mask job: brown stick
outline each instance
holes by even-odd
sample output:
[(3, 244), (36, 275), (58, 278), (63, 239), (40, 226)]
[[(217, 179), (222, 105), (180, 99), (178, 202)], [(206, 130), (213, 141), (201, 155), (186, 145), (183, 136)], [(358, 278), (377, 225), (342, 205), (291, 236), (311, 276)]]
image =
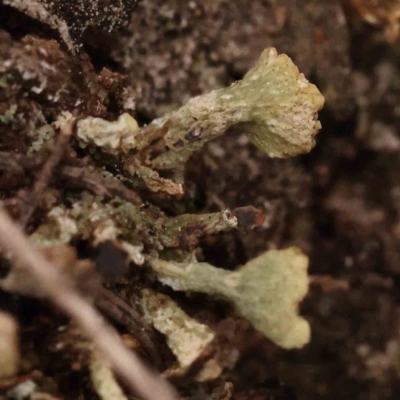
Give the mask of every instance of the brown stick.
[[(143, 202), (139, 194), (135, 191), (126, 187), (122, 182), (117, 179), (103, 177), (99, 172), (90, 171), (85, 167), (81, 167), (64, 165), (59, 168), (59, 176), (68, 184), (75, 187), (87, 190), (96, 195), (100, 195), (112, 197), (117, 196), (135, 205), (142, 205)], [(0, 171), (5, 171), (22, 176), (24, 176), (26, 170), (37, 170), (43, 163), (43, 158), (35, 156), (28, 156), (14, 153), (0, 152)]]
[(148, 400), (178, 400), (177, 392), (162, 378), (154, 373), (140, 361), (136, 355), (126, 349), (121, 340), (110, 326), (105, 323), (100, 314), (79, 294), (75, 291), (69, 279), (52, 266), (30, 243), (19, 227), (15, 224), (4, 210), (0, 207), (0, 246), (12, 253), (16, 261), (22, 265), (36, 278), (42, 289), (55, 304), (74, 320), (96, 345), (118, 374), (123, 378), (130, 388)]
[(349, 291), (349, 282), (345, 280), (340, 280), (328, 275), (310, 275), (309, 280), (311, 285), (318, 286), (325, 292), (344, 291)]
[(158, 369), (161, 365), (161, 361), (156, 347), (153, 340), (155, 330), (139, 313), (127, 304), (120, 298), (108, 290), (103, 288), (96, 298), (96, 306), (105, 314), (116, 322), (128, 329), (131, 334), (138, 339), (143, 347), (150, 357), (154, 364)]
[(4, 152), (0, 152), (0, 170), (5, 171), (16, 174), (24, 174), (24, 170), (38, 169), (43, 163), (42, 155), (29, 156), (16, 153)]
[(125, 187), (121, 181), (111, 178), (106, 178), (97, 173), (91, 172), (85, 168), (79, 167), (65, 166), (60, 169), (60, 174), (62, 178), (72, 185), (84, 188), (97, 195), (101, 195), (110, 197), (117, 196), (135, 205), (142, 205), (143, 202), (139, 194), (132, 190)]
[(69, 141), (73, 131), (74, 120), (72, 119), (63, 125), (57, 138), (52, 152), (39, 173), (37, 179), (31, 192), (28, 196), (29, 203), (25, 215), (22, 217), (20, 222), (22, 227), (26, 227), (39, 202), (50, 183), (50, 180), (57, 166), (61, 161), (65, 153)]

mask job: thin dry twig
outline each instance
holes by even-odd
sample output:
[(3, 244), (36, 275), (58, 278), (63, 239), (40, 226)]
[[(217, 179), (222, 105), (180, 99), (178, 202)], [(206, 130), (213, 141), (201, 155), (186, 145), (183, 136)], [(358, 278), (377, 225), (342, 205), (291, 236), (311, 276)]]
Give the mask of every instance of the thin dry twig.
[(49, 186), (51, 178), (57, 166), (61, 161), (67, 148), (68, 143), (73, 132), (73, 127), (75, 123), (73, 119), (72, 119), (64, 123), (57, 138), (52, 152), (40, 171), (31, 192), (28, 196), (29, 203), (25, 214), (21, 219), (20, 223), (22, 227), (26, 227), (30, 219), (41, 199), (47, 187)]
[(18, 158), (16, 157), (9, 157), (7, 156), (12, 154), (10, 153), (0, 152), (0, 171), (8, 171), (23, 177), (25, 174), (24, 168), (18, 162)]
[(349, 282), (344, 280), (336, 279), (334, 277), (327, 275), (311, 275), (309, 278), (310, 284), (320, 287), (324, 292), (345, 291), (349, 291)]
[[(118, 197), (135, 205), (142, 205), (143, 201), (140, 195), (135, 191), (126, 187), (121, 181), (117, 179), (104, 177), (100, 173), (93, 171), (89, 171), (86, 167), (62, 165), (57, 172), (62, 180), (73, 188), (80, 188), (88, 191), (96, 195), (111, 197)], [(44, 162), (43, 158), (36, 155), (32, 156), (6, 152), (0, 152), (0, 171), (5, 171), (20, 176), (25, 176), (25, 170), (33, 171), (39, 169)]]
[(79, 186), (92, 192), (93, 194), (111, 197), (119, 197), (135, 205), (142, 205), (143, 202), (139, 194), (132, 190), (125, 187), (123, 183), (116, 179), (104, 177), (97, 173), (91, 172), (85, 168), (79, 167), (66, 166), (61, 169), (60, 174), (62, 178), (72, 185)]
[(72, 318), (93, 341), (118, 374), (124, 379), (131, 389), (148, 400), (178, 400), (177, 392), (162, 377), (155, 374), (139, 360), (135, 354), (128, 351), (113, 329), (106, 324), (98, 312), (78, 293), (74, 289), (69, 279), (52, 266), (30, 243), (19, 227), (15, 224), (4, 210), (0, 207), (0, 244), (4, 250), (10, 251), (17, 262), (24, 266), (37, 280), (43, 291), (57, 306)]
[(24, 169), (37, 169), (43, 162), (42, 157), (37, 154), (33, 156), (31, 155), (25, 155), (16, 153), (4, 152), (0, 152), (0, 170), (5, 171), (12, 173), (18, 173), (19, 170), (22, 173)]
[(150, 357), (156, 367), (160, 367), (161, 361), (155, 345), (153, 339), (155, 333), (153, 327), (134, 309), (127, 304), (120, 298), (108, 290), (103, 288), (96, 298), (96, 305), (106, 315), (126, 328), (132, 335), (138, 339), (143, 347)]

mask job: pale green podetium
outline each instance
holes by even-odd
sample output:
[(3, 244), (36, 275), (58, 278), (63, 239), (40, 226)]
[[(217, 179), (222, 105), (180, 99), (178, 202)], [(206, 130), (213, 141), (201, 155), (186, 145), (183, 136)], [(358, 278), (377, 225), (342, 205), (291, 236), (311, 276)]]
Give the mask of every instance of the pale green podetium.
[(261, 150), (273, 157), (286, 157), (309, 152), (315, 144), (315, 136), (321, 127), (317, 113), (323, 106), (325, 100), (315, 85), (311, 85), (286, 54), (278, 55), (275, 48), (267, 48), (262, 54), (256, 65), (239, 81), (226, 88), (193, 98), (187, 104), (176, 111), (152, 122), (155, 127), (167, 130), (159, 147), (167, 147), (167, 151), (159, 155), (152, 163), (152, 167), (158, 169), (171, 169), (186, 162), (192, 153), (200, 149), (206, 142), (223, 134), (230, 128), (237, 128), (248, 134), (248, 139)]
[(308, 292), (308, 258), (298, 248), (292, 247), (284, 250), (271, 250), (250, 261), (240, 269), (232, 272), (218, 268), (206, 263), (197, 263), (181, 264), (155, 259), (151, 260), (151, 265), (161, 282), (170, 286), (175, 290), (201, 292), (233, 303), (238, 314), (248, 319), (254, 327), (279, 346), (289, 349), (302, 347), (310, 341), (310, 327), (307, 321), (298, 314), (299, 303)]
[[(255, 66), (239, 81), (226, 88), (195, 97), (179, 109), (153, 121), (147, 126), (138, 129), (136, 121), (127, 114), (123, 114), (117, 121), (111, 122), (98, 118), (88, 118), (80, 120), (77, 125), (77, 135), (83, 145), (93, 144), (116, 154), (125, 153), (135, 148), (138, 152), (137, 157), (144, 166), (157, 170), (177, 169), (183, 166), (193, 153), (199, 150), (208, 142), (233, 129), (238, 129), (246, 133), (250, 141), (271, 157), (287, 157), (309, 152), (315, 144), (315, 136), (321, 127), (317, 113), (323, 107), (324, 99), (316, 86), (308, 82), (288, 56), (284, 54), (278, 55), (275, 47), (264, 50)], [(135, 171), (138, 166), (126, 165), (128, 169)]]
[[(184, 373), (201, 354), (210, 342), (214, 339), (215, 335), (213, 331), (207, 326), (188, 316), (172, 299), (165, 295), (148, 289), (142, 290), (142, 299), (141, 303), (145, 317), (158, 331), (166, 335), (168, 345), (177, 359), (179, 366), (171, 369), (166, 372), (167, 375), (180, 375)], [(205, 381), (215, 379), (219, 376), (222, 371), (220, 366), (213, 360), (208, 360), (196, 377), (196, 381)]]

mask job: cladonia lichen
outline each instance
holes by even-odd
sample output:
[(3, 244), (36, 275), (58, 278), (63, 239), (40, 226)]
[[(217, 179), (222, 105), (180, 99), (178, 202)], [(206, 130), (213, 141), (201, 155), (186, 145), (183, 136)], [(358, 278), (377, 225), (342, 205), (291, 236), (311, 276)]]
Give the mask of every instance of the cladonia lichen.
[[(51, 262), (64, 273), (70, 274), (75, 284), (83, 275), (73, 272), (86, 265), (67, 245), (83, 244), (82, 249), (104, 251), (107, 267), (113, 270), (113, 253), (107, 254), (105, 244), (109, 242), (124, 254), (123, 265), (127, 259), (137, 266), (145, 265), (153, 268), (132, 269), (132, 285), (137, 301), (150, 325), (139, 319), (150, 333), (152, 326), (164, 335), (177, 363), (164, 372), (165, 376), (191, 376), (199, 382), (217, 379), (228, 365), (211, 352), (217, 350), (219, 337), (206, 325), (189, 316), (169, 297), (146, 287), (155, 287), (154, 272), (162, 283), (177, 291), (200, 292), (231, 303), (235, 311), (276, 344), (287, 349), (300, 348), (310, 340), (310, 325), (299, 314), (299, 303), (308, 292), (307, 257), (297, 248), (267, 251), (235, 271), (228, 271), (197, 260), (200, 239), (221, 232), (236, 229), (244, 231), (261, 226), (266, 218), (262, 211), (250, 206), (228, 209), (222, 206), (219, 212), (197, 214), (198, 206), (190, 204), (192, 193), (185, 193), (186, 162), (209, 141), (235, 130), (243, 131), (255, 146), (272, 157), (287, 157), (307, 152), (315, 145), (315, 136), (321, 127), (316, 115), (325, 101), (317, 88), (306, 80), (288, 56), (269, 48), (264, 51), (255, 66), (239, 81), (226, 88), (193, 98), (183, 107), (142, 127), (127, 112), (114, 121), (82, 115), (78, 111), (62, 113), (56, 121), (47, 121), (44, 114), (37, 112), (35, 123), (27, 121), (30, 144), (24, 166), (27, 172), (32, 164), (36, 173), (46, 169), (49, 151), (61, 135), (63, 122), (74, 119), (73, 130), (74, 140), (68, 141), (67, 150), (53, 168), (35, 207), (39, 211), (28, 216), (30, 239), (45, 254), (55, 254)], [(90, 348), (91, 354), (88, 365), (94, 386), (100, 398), (126, 399), (107, 363)], [(26, 295), (37, 295), (36, 282), (25, 280), (25, 287), (17, 271), (0, 282), (2, 288)], [(61, 29), (63, 20), (48, 20), (49, 14), (46, 8), (28, 7), (28, 16), (37, 11), (41, 19)], [(16, 106), (0, 116), (0, 123), (10, 123), (16, 116)], [(25, 0), (8, 0), (7, 4), (17, 8), (29, 3)], [(231, 397), (231, 390), (226, 388), (226, 397)], [(120, 322), (131, 317), (123, 315)], [(120, 294), (131, 292), (129, 287)], [(183, 200), (174, 203), (171, 198)], [(182, 213), (194, 209), (193, 213)]]
[(15, 113), (17, 110), (17, 105), (13, 104), (4, 114), (0, 114), (0, 123), (5, 124), (9, 124), (13, 121)]
[(126, 152), (137, 146), (135, 136), (138, 130), (138, 125), (135, 119), (125, 112), (115, 122), (110, 122), (100, 118), (88, 117), (77, 122), (77, 135), (81, 144), (85, 146), (89, 144), (93, 144), (99, 147), (104, 148), (112, 152), (118, 149), (119, 151)]
[[(172, 299), (165, 295), (147, 289), (142, 291), (142, 307), (146, 318), (157, 330), (166, 335), (168, 345), (176, 357), (179, 364), (179, 368), (172, 371), (174, 374), (183, 373), (201, 354), (206, 347), (214, 338), (215, 334), (208, 326), (203, 324), (188, 316)], [(197, 376), (197, 380), (203, 381), (217, 378), (221, 372), (221, 368), (213, 360), (209, 360)]]
[(7, 379), (13, 378), (17, 373), (20, 359), (20, 355), (18, 341), (18, 325), (16, 320), (10, 315), (1, 311), (0, 312), (0, 384), (5, 383)]
[(127, 398), (123, 392), (116, 379), (111, 369), (108, 364), (98, 352), (93, 351), (89, 367), (92, 383), (95, 388), (97, 393), (102, 400), (127, 400)]
[(297, 248), (293, 247), (285, 250), (271, 250), (250, 261), (241, 268), (233, 272), (224, 270), (205, 263), (193, 263), (183, 264), (155, 259), (151, 260), (151, 265), (161, 282), (170, 286), (175, 290), (201, 292), (229, 301), (234, 305), (238, 314), (248, 319), (253, 325), (257, 329), (278, 345), (287, 349), (300, 348), (310, 341), (310, 327), (307, 321), (298, 314), (298, 305), (308, 291), (308, 258)]
[(193, 153), (202, 148), (205, 143), (223, 134), (232, 128), (239, 129), (247, 133), (249, 140), (261, 150), (273, 157), (286, 157), (308, 152), (315, 145), (315, 136), (321, 127), (317, 114), (324, 104), (324, 99), (318, 89), (305, 78), (287, 55), (277, 53), (275, 48), (267, 48), (262, 54), (259, 60), (243, 79), (224, 89), (216, 90), (204, 95), (193, 98), (185, 105), (177, 110), (153, 121), (150, 125), (137, 129), (126, 130), (126, 113), (115, 122), (110, 122), (97, 118), (87, 118), (78, 123), (78, 137), (88, 144), (91, 143), (115, 152), (126, 153), (127, 149), (136, 149), (138, 153), (135, 158), (129, 157), (125, 160), (125, 169), (131, 174), (138, 170), (138, 166), (144, 165), (156, 170), (181, 168)]
[(310, 151), (315, 143), (314, 137), (321, 127), (316, 114), (323, 106), (324, 98), (314, 84), (310, 84), (286, 54), (278, 55), (276, 49), (270, 48), (264, 51), (256, 65), (247, 73), (243, 79), (224, 89), (213, 91), (208, 94), (194, 98), (178, 110), (151, 123), (158, 128), (165, 131), (162, 142), (157, 145), (160, 150), (163, 145), (168, 150), (157, 156), (152, 163), (153, 168), (167, 169), (172, 168), (186, 161), (194, 151), (198, 150), (208, 141), (225, 133), (229, 128), (236, 127), (246, 132), (249, 138), (259, 149), (273, 157), (287, 157)]
[(207, 214), (184, 214), (171, 218), (167, 217), (162, 211), (154, 207), (138, 207), (121, 199), (117, 198), (107, 202), (100, 196), (93, 196), (88, 193), (84, 193), (79, 200), (71, 197), (72, 207), (69, 208), (61, 204), (52, 208), (43, 219), (41, 224), (30, 236), (30, 241), (41, 247), (47, 247), (62, 244), (68, 244), (74, 239), (90, 240), (92, 244), (96, 246), (103, 242), (118, 240), (135, 264), (141, 265), (145, 262), (142, 252), (144, 246), (148, 249), (159, 250), (166, 248), (192, 248), (196, 246), (199, 238), (206, 235), (234, 229), (238, 227), (238, 218), (234, 214), (248, 209), (248, 207)]

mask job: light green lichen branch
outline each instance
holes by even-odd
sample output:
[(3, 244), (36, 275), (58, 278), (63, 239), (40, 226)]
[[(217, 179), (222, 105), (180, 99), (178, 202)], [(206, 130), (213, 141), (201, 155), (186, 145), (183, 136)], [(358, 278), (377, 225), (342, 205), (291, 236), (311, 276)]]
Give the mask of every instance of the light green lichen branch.
[(173, 218), (169, 218), (163, 225), (163, 229), (159, 234), (160, 239), (166, 247), (177, 247), (182, 246), (183, 241), (190, 243), (197, 244), (197, 239), (208, 234), (215, 234), (220, 232), (227, 231), (237, 228), (238, 224), (237, 217), (229, 210), (225, 210), (220, 212), (205, 214), (183, 214)]
[(207, 142), (225, 133), (229, 128), (236, 127), (246, 132), (249, 138), (259, 149), (273, 157), (286, 157), (308, 152), (315, 144), (315, 135), (322, 126), (317, 119), (317, 113), (323, 106), (324, 98), (316, 87), (308, 82), (286, 54), (278, 55), (276, 49), (270, 48), (264, 51), (256, 65), (239, 81), (227, 88), (194, 98), (178, 110), (155, 121), (151, 124), (166, 130), (163, 140), (157, 144), (158, 150), (167, 147), (166, 151), (156, 157), (152, 163), (152, 167), (158, 169), (169, 169), (186, 162), (192, 153), (198, 150)]
[(133, 117), (126, 113), (124, 113), (115, 121), (111, 122), (100, 118), (88, 117), (77, 122), (77, 136), (82, 146), (93, 145), (104, 149), (112, 153), (117, 152), (127, 152), (131, 149), (137, 147), (137, 141), (136, 137), (139, 129), (136, 121)]
[(90, 362), (89, 367), (90, 374), (93, 385), (97, 393), (102, 400), (128, 400), (117, 381), (109, 365), (98, 352), (93, 351)]
[(20, 360), (19, 338), (18, 325), (17, 321), (12, 316), (0, 310), (0, 384), (7, 383), (7, 380), (13, 381), (18, 372)]
[[(138, 128), (136, 122), (126, 113), (113, 123), (96, 118), (88, 118), (78, 122), (77, 135), (83, 145), (94, 144), (114, 153), (121, 153), (125, 161), (125, 169), (132, 174), (140, 164), (157, 170), (181, 168), (192, 154), (202, 148), (207, 142), (220, 136), (232, 128), (236, 128), (246, 132), (249, 138), (259, 149), (273, 157), (286, 157), (308, 152), (315, 145), (315, 136), (321, 127), (317, 114), (324, 104), (324, 99), (316, 86), (308, 82), (288, 56), (284, 54), (278, 55), (275, 48), (267, 48), (262, 54), (256, 65), (239, 81), (226, 88), (193, 98), (183, 107), (154, 121), (148, 126)], [(136, 150), (136, 157), (125, 157), (130, 150)]]
[[(184, 373), (201, 354), (210, 342), (214, 339), (215, 335), (213, 331), (206, 325), (202, 324), (189, 316), (179, 307), (177, 303), (167, 296), (148, 289), (142, 290), (142, 299), (141, 304), (146, 319), (150, 323), (160, 332), (166, 335), (167, 342), (169, 347), (178, 360), (179, 368), (173, 367), (167, 371), (167, 375), (180, 375)], [(196, 377), (196, 380), (201, 381), (216, 379), (222, 371), (221, 367), (217, 364), (215, 360), (208, 360)]]
[(248, 262), (245, 266), (234, 272), (224, 270), (205, 263), (197, 263), (181, 264), (155, 259), (151, 260), (151, 265), (161, 282), (170, 286), (175, 290), (200, 292), (229, 301), (234, 305), (238, 314), (248, 319), (253, 325), (257, 329), (278, 345), (287, 349), (300, 348), (310, 341), (310, 327), (306, 320), (297, 314), (299, 303), (305, 296), (308, 290), (308, 258), (297, 248), (293, 247), (285, 250), (271, 250)]
[(141, 250), (145, 247), (154, 251), (161, 251), (166, 248), (183, 248), (190, 249), (197, 246), (199, 237), (240, 228), (235, 212), (249, 209), (245, 207), (208, 214), (185, 214), (169, 218), (160, 210), (156, 207), (139, 207), (119, 198), (115, 198), (107, 202), (100, 196), (93, 196), (85, 191), (79, 200), (73, 197), (69, 199), (73, 205), (69, 207), (59, 204), (51, 208), (38, 227), (30, 236), (30, 241), (40, 247), (48, 247), (63, 244), (68, 244), (75, 239), (89, 240), (95, 247), (103, 242), (117, 240), (128, 253), (135, 264), (142, 265), (145, 260)]
[(13, 104), (15, 105), (10, 106), (10, 107), (4, 114), (0, 114), (0, 123), (5, 124), (9, 124), (14, 121), (14, 116), (17, 110), (17, 105)]

